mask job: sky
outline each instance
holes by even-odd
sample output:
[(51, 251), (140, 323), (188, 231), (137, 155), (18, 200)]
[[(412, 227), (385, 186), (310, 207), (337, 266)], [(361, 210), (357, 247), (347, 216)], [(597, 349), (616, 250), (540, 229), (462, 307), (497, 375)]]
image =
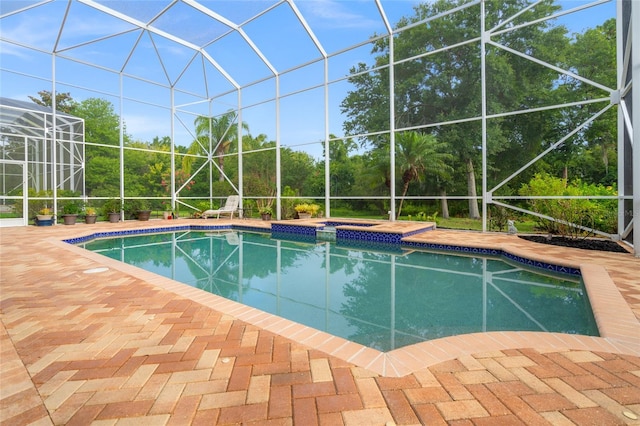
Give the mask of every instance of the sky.
[[(251, 135), (265, 133), (272, 141), (279, 135), (282, 145), (298, 146), (317, 157), (321, 151), (317, 142), (325, 138), (324, 62), (316, 60), (329, 53), (329, 132), (341, 136), (343, 119), (338, 108), (350, 87), (343, 79), (358, 62), (372, 63), (371, 43), (351, 50), (346, 49), (386, 30), (374, 0), (299, 0), (294, 3), (321, 46), (316, 45), (290, 7), (272, 0), (238, 1), (203, 0), (199, 3), (220, 16), (218, 22), (187, 2), (180, 2), (161, 15), (169, 0), (102, 1), (94, 3), (97, 8), (104, 6), (142, 22), (149, 22), (160, 31), (150, 35), (137, 29), (136, 23), (108, 15), (83, 2), (56, 0), (50, 3), (25, 0), (0, 2), (0, 39), (0, 96), (24, 100), (42, 90), (51, 90), (50, 76), (54, 67), (59, 92), (69, 92), (77, 102), (90, 97), (103, 97), (114, 104), (116, 113), (123, 113), (128, 133), (137, 140), (151, 141), (153, 137), (174, 134), (179, 144), (188, 145), (192, 139), (193, 120), (197, 115), (220, 114), (237, 107), (239, 100), (234, 84), (241, 86), (242, 120), (249, 124)], [(557, 20), (572, 32), (580, 32), (616, 15), (615, 0)], [(410, 0), (380, 0), (381, 5), (390, 24), (394, 26), (402, 16), (410, 16), (417, 1)], [(274, 72), (280, 73), (280, 131), (276, 130), (275, 87)], [(170, 94), (167, 85), (175, 85), (174, 100), (177, 109), (173, 129), (171, 125)], [(597, 2), (570, 0), (557, 2), (566, 10)], [(195, 54), (192, 47), (203, 48), (216, 65)], [(190, 44), (186, 46), (164, 36), (170, 33)], [(54, 64), (48, 54), (55, 46), (59, 53)], [(106, 69), (120, 70), (136, 78), (121, 76)], [(203, 97), (216, 97), (211, 106), (202, 101)], [(242, 31), (230, 31), (230, 26), (239, 25)], [(125, 101), (120, 103), (120, 84)], [(97, 64), (99, 68), (87, 67), (88, 63)], [(302, 68), (286, 72), (304, 63)], [(264, 10), (269, 11), (251, 19)]]

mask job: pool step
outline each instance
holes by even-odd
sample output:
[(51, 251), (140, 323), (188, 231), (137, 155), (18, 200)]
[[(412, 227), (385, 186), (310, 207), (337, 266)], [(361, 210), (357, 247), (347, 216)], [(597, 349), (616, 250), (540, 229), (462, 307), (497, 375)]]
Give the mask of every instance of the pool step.
[(435, 222), (412, 222), (400, 223), (396, 222), (392, 223), (387, 222), (372, 226), (342, 225), (336, 227), (336, 236), (338, 241), (343, 240), (354, 240), (396, 244), (400, 244), (403, 238), (415, 235), (424, 232), (437, 229)]
[(323, 220), (316, 219), (308, 221), (302, 220), (272, 222), (271, 227), (273, 234), (292, 234), (316, 239), (320, 241), (334, 241), (349, 240), (399, 244), (403, 238), (436, 229), (436, 224), (432, 222), (395, 222), (340, 219), (329, 219)]
[(316, 236), (317, 240), (321, 241), (336, 242), (336, 231), (335, 227), (327, 226), (322, 229), (317, 229), (316, 232)]

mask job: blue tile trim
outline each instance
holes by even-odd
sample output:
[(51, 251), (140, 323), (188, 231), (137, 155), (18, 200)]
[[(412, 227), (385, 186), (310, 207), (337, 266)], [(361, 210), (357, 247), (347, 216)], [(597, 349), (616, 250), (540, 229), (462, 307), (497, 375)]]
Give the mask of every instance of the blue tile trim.
[(237, 225), (233, 224), (232, 229), (236, 230), (247, 231), (264, 233), (268, 233), (271, 231), (270, 230), (263, 227), (257, 227), (246, 225)]
[[(339, 244), (354, 247), (354, 244), (380, 244), (388, 246), (396, 245), (399, 251), (408, 248), (445, 251), (470, 255), (494, 256), (503, 257), (511, 261), (533, 268), (542, 269), (547, 271), (575, 276), (582, 276), (579, 269), (566, 266), (537, 261), (511, 254), (500, 249), (471, 247), (425, 242), (401, 241), (404, 237), (423, 232), (425, 229), (405, 234), (372, 232), (340, 229), (336, 229), (336, 237)], [(261, 227), (252, 227), (248, 225), (233, 225), (191, 225), (164, 227), (106, 232), (98, 232), (85, 236), (63, 240), (64, 243), (75, 244), (83, 243), (93, 239), (155, 233), (182, 231), (203, 231), (229, 229), (244, 230), (265, 233), (269, 232)], [(316, 242), (316, 226), (279, 226), (273, 222), (271, 232), (273, 238), (297, 241)], [(386, 251), (396, 249), (387, 247)], [(374, 246), (368, 248), (375, 250)], [(328, 221), (327, 226), (332, 226)]]
[(581, 276), (581, 273), (579, 269), (537, 261), (526, 258), (520, 256), (516, 256), (512, 254), (507, 252), (503, 252), (502, 256), (514, 262), (520, 263), (530, 267), (543, 269), (552, 272), (572, 275), (577, 276)]
[(215, 230), (232, 229), (232, 226), (227, 225), (223, 226), (216, 226), (196, 225), (191, 225), (183, 228), (185, 228), (185, 230), (198, 231), (208, 231)]
[(452, 245), (436, 243), (404, 241), (402, 246), (420, 249), (438, 250), (447, 251), (451, 251), (466, 254), (471, 254), (489, 256), (500, 256), (503, 250), (490, 248), (481, 248)]
[(394, 233), (370, 232), (358, 230), (344, 229), (336, 228), (336, 236), (337, 240), (354, 240), (396, 244), (400, 244), (403, 237), (403, 234)]
[(316, 226), (292, 225), (281, 225), (277, 223), (272, 223), (271, 227), (272, 233), (287, 234), (309, 235), (315, 237), (316, 230)]
[(233, 228), (229, 225), (222, 226), (218, 225), (209, 226), (197, 225), (184, 225), (182, 226), (163, 227), (153, 228), (115, 231), (107, 232), (99, 232), (76, 238), (66, 239), (62, 241), (71, 244), (76, 244), (86, 242), (95, 239), (101, 238), (118, 237), (131, 235), (135, 235), (170, 232), (181, 231), (190, 231), (188, 230), (200, 231), (229, 229)]
[[(361, 230), (347, 229), (336, 228), (336, 236), (337, 240), (354, 240), (374, 242), (389, 244), (400, 244), (403, 238), (418, 234), (434, 228), (432, 225), (431, 225), (408, 232), (396, 233), (389, 232), (389, 233), (369, 231), (365, 229)], [(372, 226), (374, 225), (361, 225), (365, 227)]]
[(354, 226), (365, 227), (369, 227), (374, 226), (374, 224), (366, 223), (360, 223), (346, 222), (334, 221), (328, 220), (330, 221), (324, 222), (325, 226), (330, 226), (335, 227), (345, 225)]
[(418, 242), (405, 242), (402, 243), (403, 247), (407, 247), (419, 249), (446, 251), (468, 255), (475, 255), (503, 257), (510, 261), (524, 265), (531, 268), (543, 269), (547, 271), (581, 277), (580, 269), (566, 266), (537, 261), (514, 255), (501, 249), (485, 248), (469, 247), (436, 243)]

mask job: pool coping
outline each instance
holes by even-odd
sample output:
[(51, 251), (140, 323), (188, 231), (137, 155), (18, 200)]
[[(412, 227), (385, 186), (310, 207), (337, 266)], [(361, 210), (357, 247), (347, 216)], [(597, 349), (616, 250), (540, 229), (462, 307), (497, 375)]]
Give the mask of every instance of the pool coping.
[[(59, 238), (49, 238), (48, 242), (58, 247), (144, 281), (150, 284), (194, 301), (217, 311), (292, 340), (383, 376), (390, 377), (400, 377), (441, 362), (476, 353), (482, 353), (522, 347), (534, 347), (540, 350), (559, 350), (564, 349), (612, 352), (640, 356), (640, 335), (637, 331), (638, 321), (604, 267), (599, 265), (572, 264), (566, 265), (580, 269), (601, 337), (539, 332), (486, 332), (452, 336), (415, 344), (387, 352), (382, 352), (266, 312), (238, 303), (190, 286), (120, 262), (70, 244)], [(231, 224), (223, 225), (203, 225), (191, 223), (149, 228), (118, 229), (105, 234), (141, 231), (156, 232), (158, 228), (168, 231), (184, 228), (220, 229), (231, 228)], [(520, 250), (515, 247), (500, 245), (500, 250), (541, 262), (552, 263), (551, 259)], [(234, 227), (267, 231), (266, 225), (250, 226), (233, 222)], [(487, 249), (479, 245), (474, 245), (474, 249)]]

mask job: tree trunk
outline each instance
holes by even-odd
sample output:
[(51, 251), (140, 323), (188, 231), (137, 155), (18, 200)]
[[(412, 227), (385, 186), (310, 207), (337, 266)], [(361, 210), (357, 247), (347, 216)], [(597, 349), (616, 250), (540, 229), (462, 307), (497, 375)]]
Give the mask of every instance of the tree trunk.
[(406, 181), (405, 182), (403, 186), (403, 191), (402, 195), (398, 209), (398, 211), (396, 219), (398, 219), (400, 216), (404, 199), (408, 190), (408, 187), (410, 182)]
[(477, 195), (474, 168), (472, 160), (468, 158), (467, 163), (467, 176), (469, 201), (469, 217), (472, 219), (479, 219), (480, 217), (477, 198), (475, 198)]
[(447, 194), (445, 189), (444, 188), (441, 192), (442, 198), (442, 218), (447, 219), (449, 218), (449, 214), (448, 203), (446, 196)]

